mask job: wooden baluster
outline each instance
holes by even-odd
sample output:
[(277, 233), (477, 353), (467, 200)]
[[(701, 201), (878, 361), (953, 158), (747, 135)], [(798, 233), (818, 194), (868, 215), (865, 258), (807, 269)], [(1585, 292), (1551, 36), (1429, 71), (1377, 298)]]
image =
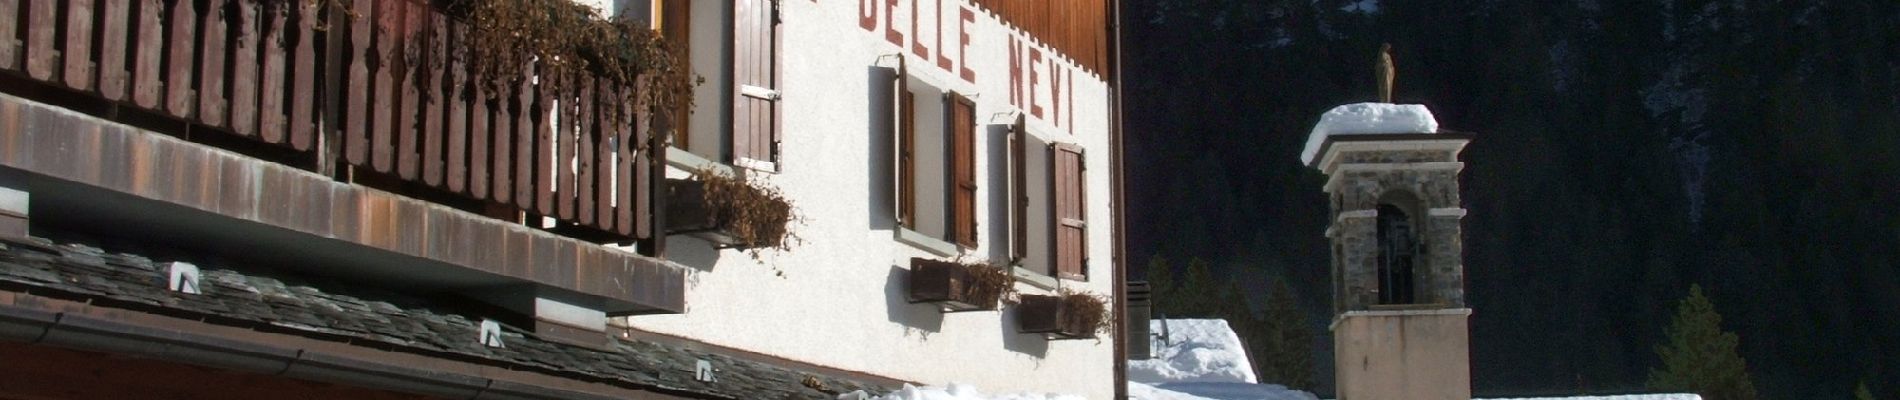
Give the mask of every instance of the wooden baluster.
[(418, 119), (424, 116), (419, 104), (422, 81), (420, 60), (424, 50), (422, 14), (427, 12), (426, 7), (410, 0), (392, 1), (403, 10), (403, 17), (399, 22), (400, 29), (395, 39), (399, 68), (398, 86), (401, 105), (396, 115), (395, 130), (399, 146), (396, 153), (398, 174), (404, 181), (418, 181), (420, 148)]
[(642, 80), (623, 88), (632, 92), (628, 94), (630, 100), (622, 103), (622, 117), (632, 122), (626, 131), (626, 144), (619, 150), (628, 160), (621, 169), (622, 178), (618, 201), (622, 204), (633, 204), (632, 208), (622, 208), (615, 226), (621, 234), (638, 239), (652, 238), (652, 219), (653, 213), (651, 202), (655, 192), (665, 181), (655, 178), (652, 170), (655, 153), (664, 149), (649, 146), (655, 142), (650, 136), (650, 105), (646, 99), (647, 84)]
[(261, 21), (257, 0), (232, 0), (236, 21), (235, 37), (230, 63), (232, 80), (230, 84), (231, 98), (229, 103), (232, 131), (242, 136), (256, 136), (259, 101), (258, 96), (259, 66), (258, 61), (260, 37), (258, 26)]
[[(317, 64), (316, 28), (321, 9), (318, 2), (300, 2), (293, 34), (293, 48), (290, 52), (293, 59), (290, 65), (292, 69), (289, 132), (291, 146), (297, 150), (307, 150), (313, 148), (315, 143), (316, 109), (314, 104), (318, 89), (316, 75), (323, 66)], [(339, 22), (343, 21), (348, 17), (338, 16), (333, 19)], [(340, 23), (336, 29), (341, 29)]]
[(375, 172), (392, 173), (395, 145), (393, 125), (400, 112), (397, 85), (397, 64), (402, 56), (394, 37), (399, 33), (403, 8), (399, 1), (384, 0), (376, 1), (375, 58), (372, 99), (375, 107), (368, 113), (372, 116), (369, 148), (371, 155), (370, 165)]
[[(262, 39), (263, 63), (258, 105), (259, 133), (263, 140), (269, 143), (278, 144), (284, 143), (287, 135), (285, 117), (286, 82), (288, 78), (285, 65), (287, 56), (285, 45), (286, 38), (294, 34), (296, 27), (290, 26), (289, 14), (301, 6), (302, 2), (294, 2), (287, 4), (279, 4), (269, 5), (275, 10), (263, 10), (269, 16), (262, 21), (266, 33)], [(260, 7), (260, 4), (252, 3), (249, 7)], [(314, 94), (305, 92), (306, 97)]]
[(28, 4), (28, 16), (25, 22), (27, 27), (25, 44), (26, 48), (26, 67), (29, 77), (40, 81), (53, 82), (59, 63), (59, 55), (56, 49), (57, 0), (31, 0)]
[(595, 227), (604, 231), (611, 231), (614, 220), (612, 206), (614, 197), (613, 170), (615, 164), (613, 146), (625, 143), (614, 135), (621, 130), (624, 122), (614, 118), (614, 112), (618, 111), (617, 85), (605, 77), (595, 77), (595, 106), (592, 113), (595, 124), (595, 133), (596, 140), (591, 149), (584, 149), (594, 153), (593, 168), (594, 179), (590, 197), (595, 203)]
[(93, 89), (95, 70), (93, 65), (91, 44), (94, 31), (93, 21), (96, 11), (94, 0), (66, 0), (66, 26), (62, 51), (64, 64), (63, 79), (66, 86), (75, 90), (88, 91)]
[(490, 118), (489, 97), (483, 77), (476, 76), (468, 61), (472, 55), (464, 41), (468, 39), (467, 26), (455, 21), (454, 26), (456, 65), (460, 65), (467, 81), (464, 90), (468, 91), (469, 119), (469, 176), (468, 191), (477, 200), (489, 199), (489, 166), (491, 159), (489, 150), (492, 133), (489, 124)]
[(515, 112), (510, 126), (514, 131), (507, 136), (513, 140), (511, 163), (507, 166), (512, 170), (508, 175), (512, 180), (514, 203), (522, 210), (533, 210), (535, 198), (533, 187), (535, 159), (534, 155), (537, 114), (536, 109), (537, 94), (534, 79), (534, 64), (525, 60), (517, 86)]
[(128, 42), (128, 31), (131, 27), (130, 13), (133, 0), (100, 0), (104, 3), (102, 9), (104, 13), (102, 20), (100, 44), (100, 59), (97, 67), (99, 88), (102, 96), (109, 100), (116, 101), (125, 100), (129, 83), (129, 74), (127, 70)]
[(138, 0), (136, 18), (136, 41), (132, 74), (132, 100), (137, 106), (151, 110), (159, 110), (163, 91), (161, 61), (165, 41), (162, 20), (165, 10), (161, 0)]
[(165, 92), (166, 110), (175, 117), (188, 119), (196, 114), (195, 87), (193, 79), (195, 61), (194, 50), (198, 16), (193, 1), (185, 0), (175, 0), (171, 8), (170, 17), (162, 23), (169, 28), (165, 42), (167, 57), (166, 78), (163, 84)]
[[(546, 120), (550, 99), (543, 99), (542, 88), (551, 84), (547, 76), (542, 76), (543, 81), (535, 83), (535, 67), (523, 68), (520, 97), (521, 101), (521, 112), (515, 121), (516, 137), (514, 168), (515, 194), (517, 204), (524, 210), (540, 210), (538, 214), (551, 215), (552, 209), (537, 209), (537, 200), (541, 199), (536, 193), (536, 181), (547, 183), (552, 181), (547, 174), (538, 172), (546, 170), (536, 165), (549, 163), (548, 141), (551, 137)], [(551, 205), (551, 200), (538, 203)]]
[[(377, 19), (375, 1), (351, 1), (353, 18), (350, 18), (350, 62), (347, 93), (348, 104), (344, 118), (347, 136), (345, 148), (347, 163), (359, 166), (370, 165), (371, 134), (375, 129), (374, 116), (383, 114), (373, 107), (386, 106), (386, 102), (375, 102), (371, 101), (372, 89), (371, 57), (379, 50), (373, 47), (374, 39), (373, 34)], [(378, 99), (386, 99), (386, 94)]]
[(465, 50), (460, 49), (462, 37), (460, 25), (449, 17), (437, 15), (443, 26), (438, 32), (442, 34), (443, 55), (446, 59), (448, 71), (446, 92), (444, 96), (447, 101), (447, 153), (445, 157), (448, 190), (458, 193), (467, 193), (469, 164), (476, 161), (468, 158), (468, 148), (471, 132), (468, 131), (470, 98), (467, 94), (467, 76), (464, 63)]
[(20, 43), (15, 39), (18, 35), (18, 28), (26, 24), (19, 19), (19, 0), (0, 0), (0, 69), (11, 70), (18, 70), (18, 63), (20, 56)]
[(558, 124), (555, 128), (557, 155), (552, 166), (556, 175), (555, 190), (553, 196), (556, 214), (562, 221), (571, 221), (575, 218), (574, 202), (575, 188), (576, 136), (576, 129), (579, 125), (576, 117), (577, 105), (576, 87), (580, 84), (572, 74), (563, 74), (558, 81), (559, 86), (555, 92), (558, 97), (557, 106)]
[(572, 153), (578, 156), (572, 194), (577, 208), (575, 214), (577, 224), (588, 225), (595, 225), (594, 211), (594, 167), (598, 161), (595, 156), (597, 146), (594, 130), (597, 126), (595, 118), (599, 113), (594, 109), (595, 101), (594, 97), (596, 78), (584, 73), (577, 74), (575, 83), (579, 88), (579, 95), (576, 99), (578, 108), (574, 115), (578, 124)]
[(419, 5), (426, 34), (427, 52), (421, 70), (424, 85), (420, 103), (425, 115), (420, 125), (423, 142), (421, 158), (423, 182), (433, 187), (443, 188), (445, 130), (444, 109), (448, 103), (444, 98), (442, 87), (444, 73), (448, 66), (444, 57), (446, 36), (441, 15), (431, 12), (426, 3)]
[(198, 119), (201, 123), (216, 127), (225, 127), (228, 123), (226, 92), (226, 84), (230, 77), (226, 74), (227, 38), (228, 27), (225, 20), (226, 0), (211, 0), (208, 7), (200, 13), (200, 26), (203, 32), (200, 43), (199, 60), (201, 70), (198, 81)]

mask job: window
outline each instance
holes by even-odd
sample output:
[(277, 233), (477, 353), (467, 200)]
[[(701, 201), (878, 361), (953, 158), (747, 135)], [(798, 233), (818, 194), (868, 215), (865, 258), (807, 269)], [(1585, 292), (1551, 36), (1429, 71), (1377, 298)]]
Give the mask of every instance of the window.
[(1010, 254), (1018, 266), (1033, 272), (1068, 279), (1087, 280), (1087, 237), (1084, 150), (1073, 144), (1045, 142), (1027, 131), (1022, 117), (1011, 128), (1009, 148), (1011, 228)]
[(779, 81), (781, 74), (779, 59), (781, 21), (776, 0), (735, 0), (728, 2), (694, 2), (682, 0), (666, 0), (659, 11), (663, 31), (670, 35), (685, 35), (693, 72), (705, 80), (694, 89), (695, 106), (692, 113), (677, 124), (672, 145), (708, 159), (726, 161), (734, 165), (770, 171), (777, 170), (780, 158), (781, 120)]
[(895, 192), (897, 221), (902, 228), (969, 249), (978, 247), (976, 148), (976, 112), (974, 102), (960, 93), (944, 90), (907, 73), (907, 63), (900, 59), (892, 99), (894, 113), (892, 129), (896, 144)]

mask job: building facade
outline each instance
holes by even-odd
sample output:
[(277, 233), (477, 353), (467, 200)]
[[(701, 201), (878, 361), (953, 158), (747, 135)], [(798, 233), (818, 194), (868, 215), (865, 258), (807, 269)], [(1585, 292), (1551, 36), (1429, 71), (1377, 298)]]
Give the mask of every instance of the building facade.
[[(672, 236), (667, 244), (668, 259), (691, 268), (687, 313), (630, 317), (627, 325), (636, 329), (920, 382), (968, 382), (990, 390), (1041, 390), (1107, 398), (1113, 395), (1116, 342), (1105, 333), (1100, 340), (1055, 340), (1017, 332), (1014, 308), (993, 312), (942, 313), (932, 304), (909, 304), (904, 289), (913, 259), (995, 261), (1011, 266), (1023, 294), (1054, 294), (1061, 288), (1102, 295), (1115, 295), (1113, 195), (1110, 86), (1105, 1), (1048, 2), (1048, 10), (1013, 9), (1008, 1), (864, 1), (841, 2), (765, 1), (690, 5), (690, 10), (658, 11), (669, 19), (686, 15), (690, 41), (693, 68), (706, 81), (695, 90), (698, 105), (671, 144), (669, 175), (677, 179), (702, 168), (745, 175), (775, 187), (796, 205), (798, 242), (788, 250), (763, 252), (756, 257), (688, 236)], [(748, 42), (747, 32), (770, 34)], [(777, 22), (748, 28), (744, 23)]]
[[(562, 70), (530, 57), (506, 75), (484, 68), (470, 9), (428, 1), (0, 1), (0, 264), (0, 351), (11, 360), (0, 380), (0, 398), (121, 398), (156, 392), (196, 398), (252, 398), (286, 392), (337, 398), (831, 398), (856, 390), (879, 393), (904, 384), (969, 383), (990, 391), (1034, 391), (1112, 398), (1120, 393), (1120, 211), (1111, 1), (868, 0), (578, 1), (608, 15), (642, 23), (679, 47), (698, 82), (690, 109), (657, 108), (635, 99), (645, 83), (591, 70)], [(735, 239), (733, 219), (704, 181), (715, 175), (778, 194), (793, 207), (789, 245), (777, 248)], [(1022, 301), (968, 310), (917, 295), (917, 265), (988, 264), (1008, 273)], [(1067, 294), (1099, 299), (1104, 327), (1091, 331), (1036, 328), (1076, 318)], [(49, 378), (87, 373), (103, 378), (85, 385)], [(575, 3), (526, 2), (563, 14)], [(242, 391), (202, 382), (243, 381)]]

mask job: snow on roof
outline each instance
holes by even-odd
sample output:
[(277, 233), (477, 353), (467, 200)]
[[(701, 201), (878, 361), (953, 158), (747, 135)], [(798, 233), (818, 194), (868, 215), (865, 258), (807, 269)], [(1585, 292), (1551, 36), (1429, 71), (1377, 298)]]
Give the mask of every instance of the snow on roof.
[(1311, 165), (1324, 142), (1332, 135), (1438, 133), (1438, 124), (1430, 110), (1423, 105), (1407, 104), (1373, 103), (1368, 102), (1338, 106), (1324, 113), (1309, 135), (1301, 160), (1305, 164)]
[(1256, 377), (1240, 339), (1224, 319), (1182, 319), (1150, 320), (1150, 332), (1157, 334), (1167, 332), (1167, 337), (1150, 340), (1157, 346), (1151, 359), (1129, 361), (1127, 377), (1131, 381), (1153, 383), (1186, 382), (1210, 382), (1257, 383)]
[(1260, 400), (1315, 400), (1315, 396), (1307, 392), (1291, 390), (1283, 386), (1259, 383), (1239, 337), (1223, 319), (1170, 319), (1150, 321), (1150, 332), (1157, 335), (1166, 334), (1150, 341), (1155, 347), (1150, 360), (1132, 360), (1128, 362), (1129, 396), (1137, 400), (1216, 400), (1237, 399)]

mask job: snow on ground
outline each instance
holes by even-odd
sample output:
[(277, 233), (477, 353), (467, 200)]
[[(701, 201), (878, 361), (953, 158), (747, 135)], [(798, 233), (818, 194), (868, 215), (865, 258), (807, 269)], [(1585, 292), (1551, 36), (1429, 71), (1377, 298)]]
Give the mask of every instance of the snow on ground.
[[(1151, 360), (1130, 360), (1127, 373), (1129, 398), (1133, 400), (1318, 400), (1313, 394), (1276, 385), (1258, 383), (1240, 339), (1225, 320), (1216, 319), (1151, 320), (1150, 332), (1158, 336), (1150, 340), (1154, 347)], [(1080, 396), (1040, 393), (984, 394), (972, 385), (953, 383), (948, 385), (919, 387), (907, 385), (901, 390), (879, 396), (858, 392), (839, 395), (838, 400), (1085, 400)], [(1526, 399), (1488, 399), (1493, 400), (1702, 400), (1693, 394), (1643, 395)]]
[(903, 389), (882, 396), (872, 397), (861, 392), (848, 393), (839, 396), (839, 400), (1087, 400), (1081, 397), (1069, 395), (1022, 393), (990, 395), (981, 394), (974, 386), (957, 383), (953, 383), (942, 387), (934, 386), (918, 387), (906, 384)]
[(1641, 395), (1592, 396), (1553, 398), (1519, 398), (1497, 399), (1479, 399), (1482, 400), (1702, 400), (1701, 396), (1694, 394), (1645, 394)]
[(1133, 400), (1316, 400), (1315, 395), (1303, 391), (1291, 390), (1279, 385), (1239, 383), (1221, 383), (1203, 382), (1169, 383), (1154, 385), (1130, 381), (1129, 386), (1129, 397)]
[(1131, 360), (1128, 365), (1129, 397), (1135, 400), (1316, 400), (1315, 396), (1307, 392), (1291, 390), (1279, 385), (1259, 384), (1239, 338), (1226, 321), (1217, 319), (1150, 320), (1150, 333), (1158, 336), (1150, 340), (1154, 347), (1151, 360)]
[(1303, 164), (1311, 164), (1318, 155), (1319, 148), (1330, 135), (1418, 133), (1437, 133), (1438, 124), (1433, 115), (1423, 104), (1358, 103), (1338, 106), (1324, 113), (1309, 135), (1302, 157)]

